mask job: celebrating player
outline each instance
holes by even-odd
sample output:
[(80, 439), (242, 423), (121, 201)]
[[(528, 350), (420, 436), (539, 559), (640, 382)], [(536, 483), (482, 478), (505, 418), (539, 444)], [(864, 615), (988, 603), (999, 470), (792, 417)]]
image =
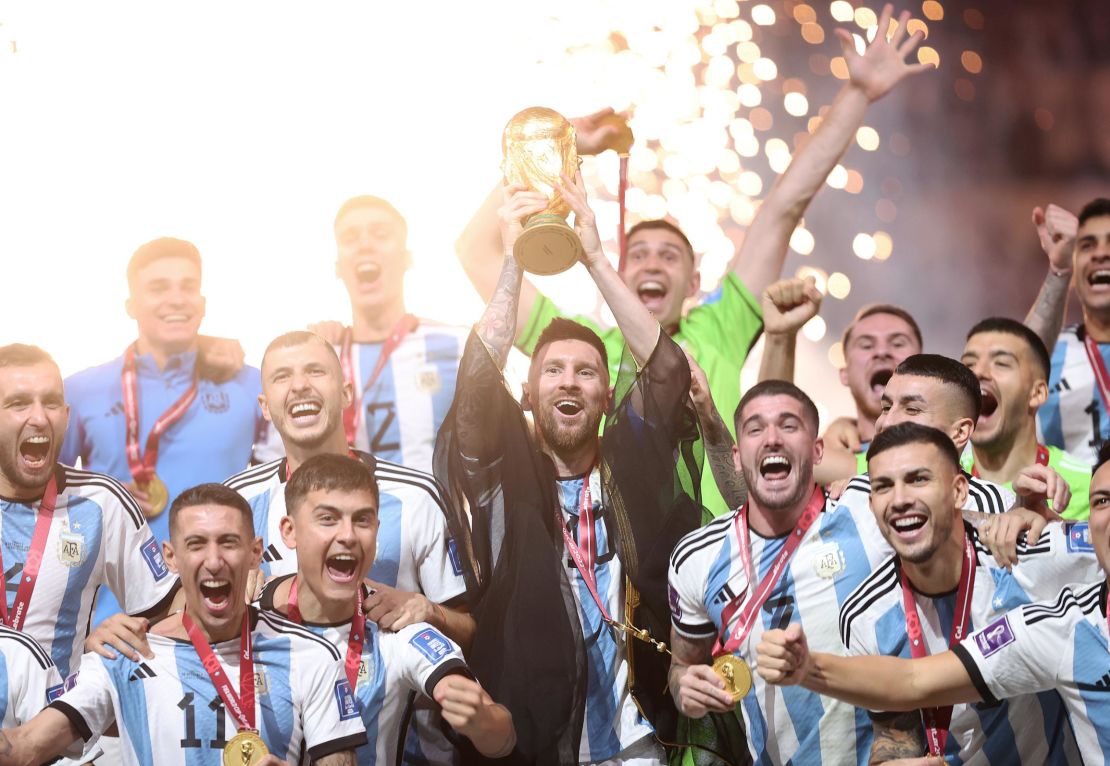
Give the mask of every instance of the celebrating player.
[(1040, 338), (1022, 323), (1006, 318), (988, 318), (976, 324), (969, 333), (961, 360), (973, 371), (980, 382), (983, 406), (971, 439), (971, 449), (965, 449), (961, 456), (961, 464), (966, 471), (1010, 488), (1020, 469), (1035, 462), (1050, 466), (1067, 482), (1071, 492), (1071, 500), (1063, 514), (1066, 518), (1084, 520), (1088, 513), (1087, 499), (1091, 473), (1087, 466), (1057, 447), (1038, 443), (1035, 417), (1048, 396), (1047, 382), (1050, 372), (1049, 356)]
[(470, 675), (458, 646), (427, 623), (413, 623), (394, 631), (384, 631), (363, 616), (361, 572), (370, 569), (377, 549), (378, 515), (378, 489), (372, 474), (362, 463), (349, 457), (325, 454), (310, 458), (294, 472), (285, 486), (287, 514), (281, 521), (281, 532), (287, 546), (297, 551), (298, 572), (270, 581), (262, 598), (262, 608), (277, 610), (333, 643), (345, 657), (345, 673), (358, 701), (369, 742), (357, 750), (358, 764), (393, 764), (397, 756), (402, 718), (411, 692), (425, 695), (442, 708), (444, 719), (486, 755), (497, 758), (510, 752), (515, 738), (508, 710), (494, 703)]
[(186, 609), (156, 624), (148, 638), (154, 658), (138, 662), (121, 655), (112, 661), (91, 653), (84, 658), (80, 672), (67, 679), (67, 691), (26, 725), (5, 732), (0, 764), (40, 763), (64, 752), (73, 744), (101, 733), (114, 720), (120, 727), (122, 763), (147, 766), (181, 764), (259, 763), (259, 755), (271, 755), (261, 763), (299, 762), (305, 754), (316, 764), (353, 765), (353, 750), (366, 742), (356, 702), (342, 670), (340, 653), (330, 643), (281, 617), (247, 607), (242, 598), (249, 572), (259, 564), (262, 542), (254, 535), (250, 508), (240, 496), (219, 484), (205, 484), (182, 492), (171, 506), (169, 516), (171, 539), (163, 545), (167, 565), (181, 577)]
[[(942, 652), (1013, 607), (1056, 594), (1067, 583), (1097, 581), (1101, 577), (1097, 560), (1084, 542), (1087, 524), (1050, 525), (1037, 541), (1018, 547), (1018, 563), (1010, 569), (1001, 568), (980, 541), (975, 529), (960, 517), (968, 486), (950, 437), (936, 429), (908, 422), (886, 428), (874, 439), (867, 455), (872, 486), (871, 505), (877, 524), (894, 552), (846, 600), (840, 612), (840, 634), (850, 654), (920, 657)], [(964, 705), (901, 715), (873, 715), (875, 736), (870, 762), (928, 754), (950, 756), (966, 763), (976, 758), (990, 764), (1080, 762), (1057, 695), (1024, 695), (987, 711)]]
[[(922, 38), (920, 33), (905, 38), (908, 11), (900, 19), (890, 39), (880, 33), (861, 56), (848, 32), (838, 32), (850, 78), (824, 115), (817, 131), (798, 152), (760, 207), (719, 288), (685, 314), (683, 305), (697, 294), (701, 283), (694, 250), (687, 236), (669, 221), (644, 221), (627, 231), (628, 259), (621, 277), (659, 322), (692, 355), (706, 372), (714, 401), (723, 412), (732, 412), (740, 399), (739, 380), (741, 367), (762, 326), (757, 296), (780, 276), (790, 237), (807, 207), (852, 141), (871, 103), (883, 97), (908, 76), (926, 69), (925, 65), (903, 63)], [(501, 247), (494, 213), (500, 204), (500, 192), (493, 193), (458, 242), (459, 258), (479, 293), (487, 300), (494, 294), (498, 280)], [(525, 282), (518, 307), (516, 344), (526, 353), (534, 353), (542, 330), (562, 312), (530, 284)], [(624, 342), (619, 328), (601, 329), (587, 317), (573, 317), (595, 330), (605, 343), (614, 378)], [(728, 510), (716, 488), (710, 471), (703, 473), (702, 492), (707, 506), (716, 516)], [(586, 120), (578, 130), (588, 141), (579, 143), (580, 154), (594, 153), (603, 148), (598, 139), (603, 127)], [(888, 30), (893, 10), (887, 4), (878, 22), (878, 30)]]
[[(1015, 608), (969, 636), (951, 650), (919, 659), (883, 657), (845, 657), (809, 650), (806, 634), (799, 625), (765, 633), (758, 650), (759, 675), (772, 684), (798, 684), (820, 694), (833, 696), (871, 710), (905, 711), (970, 703), (985, 703), (983, 707), (995, 706), (1000, 700), (1054, 689), (1063, 700), (1084, 764), (1106, 764), (1110, 753), (1104, 733), (1110, 728), (1105, 704), (1110, 636), (1107, 620), (1107, 596), (1110, 583), (1104, 579), (1098, 583), (1068, 586), (1053, 598)], [(1103, 447), (1091, 481), (1089, 538), (1075, 542), (1094, 551), (1104, 573), (1110, 571), (1110, 448)]]
[[(689, 372), (684, 354), (667, 336), (605, 258), (580, 177), (574, 183), (565, 177), (559, 191), (575, 211), (575, 227), (585, 249), (584, 264), (613, 311), (635, 361), (621, 367), (631, 379), (616, 382), (623, 400), (612, 406), (605, 346), (591, 330), (564, 318), (551, 321), (532, 358), (522, 404), (535, 418), (535, 431), (527, 426), (520, 405), (505, 388), (501, 370), (512, 344), (522, 275), (511, 251), (523, 220), (547, 203), (510, 186), (500, 212), (505, 242), (502, 278), (464, 354), (452, 417), (446, 422), (437, 447), (437, 470), (470, 501), (474, 532), (471, 545), (459, 547), (477, 594), (478, 631), (469, 657), (481, 683), (512, 712), (518, 736), (517, 756), (539, 764), (606, 762), (660, 763), (663, 753), (652, 737), (653, 725), (663, 736), (674, 727), (675, 711), (662, 693), (667, 665), (653, 638), (665, 630), (664, 558), (680, 535), (698, 524), (701, 509), (677, 482), (675, 459), (696, 435), (695, 414), (688, 400)], [(597, 428), (608, 411), (605, 435), (599, 440)], [(635, 655), (636, 684), (630, 675), (630, 655)], [(454, 525), (464, 529), (467, 520), (458, 514)]]

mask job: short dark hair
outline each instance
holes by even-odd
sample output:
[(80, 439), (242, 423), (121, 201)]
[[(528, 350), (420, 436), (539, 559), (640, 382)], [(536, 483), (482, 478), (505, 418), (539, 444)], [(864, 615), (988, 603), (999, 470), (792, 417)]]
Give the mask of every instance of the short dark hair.
[(740, 430), (742, 413), (747, 404), (756, 399), (769, 396), (783, 395), (793, 398), (802, 405), (803, 413), (813, 429), (815, 435), (819, 431), (819, 414), (816, 406), (812, 399), (800, 388), (792, 382), (780, 380), (765, 380), (748, 389), (741, 399), (734, 413), (734, 425), (738, 434)]
[(267, 356), (273, 351), (284, 348), (295, 347), (311, 343), (319, 344), (327, 349), (338, 365), (340, 364), (338, 356), (335, 351), (334, 347), (318, 334), (308, 331), (297, 330), (285, 333), (272, 340), (265, 349), (262, 359), (263, 364)]
[(963, 414), (974, 421), (978, 420), (982, 407), (981, 389), (978, 380), (968, 367), (956, 360), (937, 354), (917, 354), (906, 358), (896, 368), (893, 374), (928, 378), (939, 380), (956, 389), (960, 396)]
[(691, 244), (688, 238), (677, 225), (665, 219), (655, 219), (651, 220), (640, 221), (629, 229), (626, 234), (626, 242), (630, 241), (635, 234), (641, 231), (656, 230), (663, 230), (671, 232), (681, 239), (692, 261), (696, 262), (696, 258)]
[(57, 366), (55, 362), (47, 352), (37, 346), (19, 343), (13, 343), (0, 348), (0, 368), (9, 367), (23, 367), (43, 363), (47, 363)]
[(955, 471), (960, 471), (959, 455), (951, 437), (939, 429), (908, 421), (893, 425), (876, 434), (870, 444), (866, 456), (868, 462), (881, 453), (893, 448), (916, 443), (931, 444), (938, 449)]
[(185, 259), (193, 263), (200, 272), (202, 268), (201, 257), (197, 248), (193, 243), (172, 237), (164, 237), (153, 240), (142, 245), (134, 252), (127, 266), (127, 277), (129, 288), (133, 290), (138, 276), (138, 272), (156, 261), (173, 257)]
[(343, 203), (336, 214), (333, 224), (333, 228), (338, 228), (340, 220), (350, 211), (358, 209), (377, 209), (385, 211), (393, 217), (400, 223), (402, 231), (402, 239), (407, 239), (407, 221), (393, 205), (384, 199), (371, 195), (361, 195), (350, 198)]
[(295, 470), (286, 483), (284, 491), (287, 515), (302, 504), (309, 493), (320, 490), (327, 491), (350, 492), (367, 491), (373, 496), (375, 507), (379, 502), (379, 493), (373, 468), (354, 458), (346, 455), (322, 454), (311, 457)]
[(913, 316), (906, 310), (892, 304), (876, 303), (864, 306), (858, 311), (844, 331), (842, 338), (842, 349), (846, 350), (850, 341), (852, 332), (857, 324), (864, 319), (875, 315), (884, 314), (894, 316), (903, 320), (909, 327), (918, 344), (919, 348), (923, 348), (923, 338), (919, 327)]
[(1021, 322), (1007, 317), (991, 317), (982, 320), (972, 327), (967, 336), (968, 341), (974, 336), (982, 333), (995, 332), (1015, 336), (1023, 340), (1030, 349), (1047, 382), (1051, 373), (1051, 361), (1049, 353), (1042, 339), (1034, 332)]
[(254, 524), (252, 509), (246, 500), (238, 493), (222, 484), (214, 483), (205, 483), (187, 489), (180, 493), (174, 500), (169, 509), (168, 523), (171, 536), (175, 528), (179, 514), (186, 508), (207, 505), (215, 505), (228, 507), (239, 511), (242, 516), (247, 527), (253, 534)]
[(608, 378), (608, 355), (606, 347), (600, 337), (594, 331), (579, 323), (563, 317), (555, 317), (542, 331), (535, 345), (532, 356), (533, 362), (538, 361), (541, 355), (541, 350), (550, 343), (563, 340), (578, 340), (586, 343), (598, 351), (601, 357), (603, 370)]
[(1092, 200), (1083, 207), (1078, 216), (1078, 225), (1082, 226), (1088, 219), (1099, 217), (1110, 216), (1110, 199), (1101, 197)]
[(1106, 463), (1110, 460), (1110, 441), (1106, 441), (1100, 447), (1095, 463), (1092, 468), (1092, 476)]

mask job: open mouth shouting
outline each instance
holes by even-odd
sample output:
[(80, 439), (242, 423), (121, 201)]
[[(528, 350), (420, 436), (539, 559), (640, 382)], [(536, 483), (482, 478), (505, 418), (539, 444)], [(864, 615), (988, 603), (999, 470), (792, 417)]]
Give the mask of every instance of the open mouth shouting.
[(232, 608), (232, 586), (229, 580), (221, 578), (206, 578), (200, 581), (200, 593), (205, 609), (214, 614), (224, 614)]
[(640, 281), (637, 286), (636, 291), (639, 298), (646, 308), (654, 314), (658, 314), (662, 312), (665, 307), (665, 303), (668, 292), (668, 288), (666, 284), (659, 280), (651, 279)]
[(357, 265), (355, 269), (355, 275), (359, 285), (365, 287), (373, 285), (381, 275), (381, 265), (372, 261), (365, 261)]
[(891, 517), (888, 523), (891, 534), (900, 542), (908, 544), (921, 540), (924, 536), (929, 517), (923, 513), (915, 512), (909, 512), (900, 515)]
[(325, 567), (328, 577), (337, 584), (345, 585), (359, 580), (358, 558), (350, 553), (336, 553), (327, 557), (325, 561)]
[(318, 423), (324, 408), (321, 401), (314, 399), (296, 401), (287, 406), (287, 413), (289, 422), (299, 427), (309, 427)]
[(764, 457), (761, 461), (759, 467), (759, 472), (764, 481), (772, 484), (786, 481), (789, 477), (792, 471), (792, 466), (788, 458), (780, 454), (772, 454)]
[(992, 424), (992, 419), (999, 407), (999, 402), (994, 392), (985, 388), (981, 388), (981, 394), (982, 404), (979, 418), (977, 424), (977, 429), (984, 429)]
[(1088, 285), (1095, 291), (1102, 292), (1110, 292), (1110, 269), (1100, 268), (1089, 272), (1087, 278)]
[(893, 374), (893, 368), (880, 368), (873, 371), (869, 379), (870, 390), (876, 397), (880, 397)]
[(582, 403), (577, 400), (569, 398), (564, 398), (556, 401), (554, 406), (558, 413), (568, 419), (574, 418), (584, 411), (584, 407)]
[(41, 471), (49, 467), (51, 454), (52, 440), (48, 434), (34, 434), (19, 442), (19, 457), (25, 469), (32, 473)]

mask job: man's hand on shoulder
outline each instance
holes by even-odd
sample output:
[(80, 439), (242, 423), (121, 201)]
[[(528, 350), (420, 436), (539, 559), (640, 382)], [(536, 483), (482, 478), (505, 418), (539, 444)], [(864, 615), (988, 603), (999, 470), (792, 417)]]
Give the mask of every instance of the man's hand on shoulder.
[(239, 341), (235, 339), (221, 338), (200, 335), (198, 339), (198, 350), (197, 359), (198, 375), (202, 378), (217, 383), (225, 383), (230, 381), (243, 369), (245, 362), (245, 353)]

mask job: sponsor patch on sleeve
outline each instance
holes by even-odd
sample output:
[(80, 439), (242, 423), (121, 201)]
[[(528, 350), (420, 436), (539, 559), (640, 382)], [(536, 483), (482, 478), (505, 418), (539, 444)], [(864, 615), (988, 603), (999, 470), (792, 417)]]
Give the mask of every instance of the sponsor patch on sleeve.
[(64, 690), (67, 691), (73, 689), (78, 679), (79, 671), (75, 671), (66, 678), (64, 682)]
[(359, 716), (359, 710), (354, 696), (350, 687), (349, 683), (345, 678), (335, 683), (334, 692), (339, 713), (340, 720), (350, 720)]
[(46, 688), (46, 696), (48, 704), (62, 695), (65, 690), (64, 683)]
[(160, 581), (169, 575), (169, 571), (162, 554), (160, 546), (152, 535), (141, 547), (141, 553), (143, 558), (154, 577), (155, 581)]
[(676, 621), (681, 621), (682, 613), (680, 602), (680, 597), (678, 592), (672, 584), (668, 583), (668, 598), (671, 614)]
[(1089, 526), (1087, 522), (1070, 522), (1065, 525), (1067, 544), (1067, 551), (1070, 553), (1094, 553), (1094, 548), (1090, 537)]
[(976, 646), (984, 657), (989, 657), (1006, 646), (1014, 642), (1015, 638), (1007, 617), (1003, 615), (975, 635)]
[(463, 576), (463, 569), (458, 551), (456, 540), (450, 537), (447, 541), (447, 548), (452, 570), (456, 576)]
[(409, 643), (424, 655), (427, 660), (433, 664), (438, 662), (451, 653), (452, 649), (449, 640), (433, 628), (428, 628), (417, 633), (411, 638)]

